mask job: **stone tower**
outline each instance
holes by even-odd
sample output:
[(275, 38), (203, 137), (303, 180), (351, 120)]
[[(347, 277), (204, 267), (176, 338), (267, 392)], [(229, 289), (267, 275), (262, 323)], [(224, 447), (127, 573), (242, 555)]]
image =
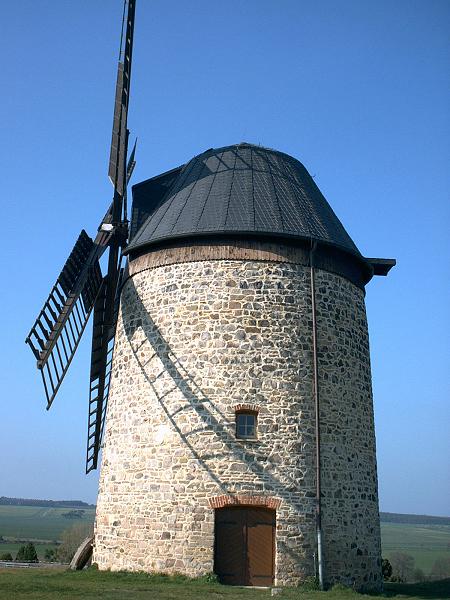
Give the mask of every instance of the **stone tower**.
[[(94, 559), (100, 569), (181, 572), (194, 577), (215, 571), (224, 583), (256, 585), (292, 585), (315, 574), (319, 557), (326, 583), (339, 582), (376, 590), (382, 583), (374, 424), (364, 285), (375, 275), (386, 275), (395, 260), (364, 259), (302, 164), (286, 154), (244, 143), (207, 151), (178, 168), (134, 186), (128, 273), (123, 285), (105, 433), (96, 521)], [(321, 534), (321, 548), (317, 549), (317, 529)]]

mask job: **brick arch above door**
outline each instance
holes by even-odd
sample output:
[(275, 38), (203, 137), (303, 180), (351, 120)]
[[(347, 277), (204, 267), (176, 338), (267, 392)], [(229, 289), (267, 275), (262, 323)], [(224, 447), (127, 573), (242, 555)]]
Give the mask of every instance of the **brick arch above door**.
[(208, 501), (209, 507), (213, 509), (236, 506), (247, 506), (264, 507), (275, 510), (280, 507), (282, 500), (278, 498), (270, 496), (252, 495), (221, 495), (209, 498)]

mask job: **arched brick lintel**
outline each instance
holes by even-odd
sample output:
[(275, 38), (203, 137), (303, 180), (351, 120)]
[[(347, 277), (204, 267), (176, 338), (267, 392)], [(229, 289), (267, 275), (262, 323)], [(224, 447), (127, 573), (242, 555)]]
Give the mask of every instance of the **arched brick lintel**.
[(276, 510), (281, 506), (281, 499), (273, 497), (253, 495), (238, 495), (234, 496), (224, 495), (216, 496), (208, 499), (209, 506), (214, 509), (221, 508), (228, 506), (257, 506), (264, 507)]
[(237, 404), (233, 407), (235, 412), (246, 411), (257, 413), (261, 412), (260, 411), (260, 406), (256, 404)]

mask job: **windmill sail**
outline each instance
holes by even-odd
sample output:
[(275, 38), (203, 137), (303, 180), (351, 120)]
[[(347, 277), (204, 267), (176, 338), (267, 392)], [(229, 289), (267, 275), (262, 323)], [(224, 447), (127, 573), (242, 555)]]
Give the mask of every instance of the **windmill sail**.
[(116, 192), (123, 197), (126, 181), (125, 166), (127, 150), (127, 120), (131, 75), (132, 53), (134, 29), (135, 0), (128, 0), (128, 9), (126, 21), (124, 20), (122, 27), (126, 31), (122, 33), (122, 42), (125, 34), (125, 42), (120, 52), (117, 76), (113, 124), (111, 147), (108, 174)]
[(99, 227), (99, 231), (94, 241), (82, 230), (70, 255), (26, 339), (37, 361), (37, 367), (41, 372), (47, 400), (47, 409), (50, 407), (74, 356), (88, 320), (102, 281), (99, 259), (106, 249), (111, 237), (111, 232), (108, 225), (111, 219), (111, 207)]
[(102, 279), (98, 259), (101, 253), (99, 248), (83, 230), (80, 234), (74, 247), (33, 326), (26, 339), (37, 361), (37, 366), (41, 372), (47, 399), (47, 408), (49, 408), (61, 384), (77, 348), (99, 289)]
[(127, 120), (131, 75), (132, 52), (134, 28), (135, 0), (125, 0), (128, 7), (127, 16), (122, 25), (122, 39), (117, 78), (112, 138), (109, 167), (109, 176), (114, 186), (114, 196), (111, 215), (114, 232), (110, 244), (107, 274), (105, 278), (102, 291), (95, 306), (91, 364), (86, 465), (86, 473), (96, 468), (103, 429), (109, 390), (120, 290), (120, 280), (122, 272), (120, 268), (122, 248), (128, 235), (128, 225), (124, 212), (126, 212), (126, 187), (134, 166), (135, 144), (127, 167), (126, 161), (129, 133), (127, 127)]
[(122, 196), (124, 190), (123, 171), (120, 167), (120, 163), (124, 160), (125, 154), (125, 135), (121, 134), (126, 130), (126, 112), (123, 108), (122, 99), (123, 77), (123, 63), (119, 62), (116, 86), (115, 107), (114, 111), (112, 137), (111, 144), (109, 166), (108, 174), (112, 183)]
[(101, 438), (103, 424), (109, 387), (108, 366), (112, 361), (111, 355), (108, 362), (108, 344), (106, 331), (105, 314), (106, 292), (106, 280), (104, 279), (101, 291), (95, 303), (92, 342), (88, 420), (88, 427), (86, 461), (86, 473), (96, 468)]
[[(114, 117), (109, 168), (109, 175), (114, 186), (113, 200), (99, 227), (94, 241), (83, 230), (26, 339), (37, 361), (37, 366), (42, 375), (47, 401), (47, 409), (51, 406), (74, 356), (91, 313), (94, 309), (94, 319), (90, 384), (87, 459), (86, 472), (96, 468), (108, 395), (119, 296), (121, 251), (128, 237), (128, 223), (123, 209), (126, 198), (126, 186), (135, 164), (134, 148), (127, 168), (126, 161), (128, 141), (127, 117), (130, 86), (135, 7), (135, 0), (124, 0), (124, 14), (115, 99)], [(109, 251), (107, 276), (102, 276), (99, 260), (108, 247)]]
[(86, 458), (86, 474), (97, 468), (98, 458), (103, 431), (110, 385), (115, 335), (120, 299), (120, 289), (123, 273), (121, 268), (114, 308), (113, 326), (109, 328), (106, 321), (107, 315), (107, 278), (103, 281), (102, 289), (97, 298), (94, 309), (94, 320), (92, 342), (88, 422), (88, 428)]
[(128, 184), (134, 170), (136, 163), (135, 155), (136, 151), (137, 139), (136, 139), (132, 150), (127, 164), (126, 175), (126, 183)]

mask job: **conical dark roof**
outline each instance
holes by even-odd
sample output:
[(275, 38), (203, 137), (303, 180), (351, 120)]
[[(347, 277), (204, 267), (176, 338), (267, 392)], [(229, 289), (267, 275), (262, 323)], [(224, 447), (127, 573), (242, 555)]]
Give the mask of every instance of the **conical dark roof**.
[[(198, 236), (225, 235), (247, 235), (265, 238), (311, 239), (337, 247), (354, 255), (361, 256), (357, 248), (310, 175), (299, 161), (284, 153), (246, 143), (215, 149), (211, 149), (193, 158), (174, 175), (168, 190), (137, 231), (134, 233), (126, 252), (133, 252), (144, 247), (175, 238), (190, 238)], [(133, 187), (133, 195), (138, 191), (141, 199), (146, 196), (146, 188), (150, 197), (156, 178)]]

